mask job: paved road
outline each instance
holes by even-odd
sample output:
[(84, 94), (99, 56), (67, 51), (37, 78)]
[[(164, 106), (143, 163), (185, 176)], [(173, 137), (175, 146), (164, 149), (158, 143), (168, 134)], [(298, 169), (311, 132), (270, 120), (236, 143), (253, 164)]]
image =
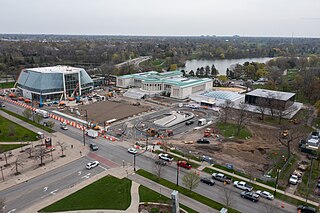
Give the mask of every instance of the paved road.
[[(58, 189), (61, 190), (67, 187), (78, 182), (80, 178), (78, 174), (80, 167), (83, 172), (83, 166), (88, 159), (82, 157), (82, 160), (77, 161), (69, 165), (64, 166), (37, 178), (42, 181), (30, 181), (24, 184), (26, 188), (24, 189), (22, 198), (19, 189), (24, 187), (18, 185), (10, 188), (10, 193), (6, 191), (2, 191), (0, 195), (9, 193), (9, 201), (8, 205), (12, 208), (20, 208), (27, 205), (31, 205), (43, 196), (43, 189), (47, 186), (54, 190)], [(119, 145), (122, 142), (111, 142), (101, 138), (91, 139), (87, 137), (87, 144), (92, 141), (95, 141), (99, 146), (99, 150), (95, 154), (104, 158), (112, 161), (119, 165), (129, 163), (133, 164), (133, 155), (129, 154), (124, 146)], [(233, 194), (233, 198), (232, 207), (243, 212), (253, 213), (262, 211), (265, 212), (266, 206), (275, 206), (275, 210), (272, 212), (295, 212), (296, 208), (290, 204), (285, 204), (285, 209), (280, 208), (281, 202), (277, 200), (273, 201), (269, 201), (261, 199), (260, 202), (254, 204), (247, 200), (241, 198), (239, 194), (241, 191), (230, 186), (226, 187), (230, 187)], [(198, 188), (195, 189), (195, 191), (213, 200), (224, 203), (224, 185), (218, 181), (215, 186), (209, 187), (204, 184), (200, 184)], [(148, 152), (136, 158), (136, 166), (150, 172), (154, 172), (154, 162), (157, 156)], [(176, 183), (176, 165), (170, 165), (165, 167), (162, 177), (172, 182)], [(60, 131), (65, 134), (78, 140), (82, 144), (82, 132), (79, 130), (71, 127), (66, 131), (59, 129), (59, 125), (55, 125), (56, 131)], [(71, 177), (73, 177), (71, 182), (65, 178), (65, 175), (59, 171), (65, 171)], [(179, 183), (183, 183), (181, 178), (186, 172), (186, 170), (182, 169), (180, 175)], [(14, 203), (20, 203), (17, 207), (12, 205)], [(14, 110), (18, 109), (20, 108), (9, 107)], [(53, 179), (50, 175), (55, 174)], [(58, 186), (61, 182), (63, 186)], [(92, 173), (91, 176), (95, 174), (97, 173)]]
[(105, 170), (107, 167), (106, 165), (102, 165), (96, 168), (89, 170), (85, 168), (86, 163), (92, 160), (87, 157), (83, 157), (78, 160), (58, 168), (35, 178), (31, 179), (27, 182), (22, 183), (4, 190), (0, 192), (0, 197), (4, 197), (6, 202), (6, 210), (9, 211), (23, 212), (23, 209), (28, 208), (42, 199), (44, 199), (50, 196), (54, 196), (59, 193), (63, 190), (72, 187)]

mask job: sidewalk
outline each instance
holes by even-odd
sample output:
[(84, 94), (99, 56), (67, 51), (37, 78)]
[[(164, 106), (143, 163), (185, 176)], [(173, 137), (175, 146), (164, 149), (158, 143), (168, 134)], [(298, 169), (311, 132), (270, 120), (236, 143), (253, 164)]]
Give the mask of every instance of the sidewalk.
[[(173, 190), (159, 184), (141, 176), (134, 173), (133, 174), (128, 176), (129, 179), (157, 192), (169, 198), (171, 198), (171, 194)], [(198, 212), (203, 213), (213, 213), (220, 212), (204, 204), (190, 198), (180, 193), (179, 192), (179, 197), (180, 203)]]
[[(209, 166), (204, 166), (214, 170), (220, 172), (229, 176), (234, 177), (241, 180), (245, 181), (249, 183), (253, 183), (257, 185), (273, 191), (274, 191), (274, 187), (271, 187), (262, 183), (254, 181), (252, 181), (249, 179), (242, 176), (237, 175), (233, 173), (208, 165)], [(277, 193), (279, 193), (290, 197), (301, 201), (305, 202), (306, 199), (290, 193), (285, 192), (282, 190), (277, 189)], [(190, 161), (196, 164), (201, 165), (199, 168), (203, 168), (203, 164), (200, 162), (190, 159)], [(170, 152), (167, 152), (171, 155), (181, 158), (183, 158), (187, 160), (186, 158), (174, 153)], [(314, 206), (318, 206), (319, 204), (316, 202), (309, 200), (308, 199), (308, 203), (314, 205)]]

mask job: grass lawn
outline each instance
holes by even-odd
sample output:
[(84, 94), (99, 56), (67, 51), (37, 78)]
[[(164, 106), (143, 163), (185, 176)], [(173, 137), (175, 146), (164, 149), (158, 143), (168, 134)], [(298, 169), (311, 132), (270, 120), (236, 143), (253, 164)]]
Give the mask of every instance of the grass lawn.
[(81, 210), (102, 209), (123, 210), (127, 209), (130, 205), (131, 201), (131, 180), (125, 178), (123, 179), (119, 179), (112, 176), (107, 176), (103, 178), (74, 193), (39, 211), (40, 212), (49, 212), (70, 211)]
[(25, 117), (12, 112), (4, 109), (0, 109), (2, 110), (8, 114), (10, 114), (10, 115), (15, 117), (30, 124), (46, 131), (50, 133), (56, 132), (54, 130), (48, 127), (44, 126), (29, 119), (28, 119)]
[(13, 122), (1, 116), (0, 117), (0, 131), (1, 129), (0, 138), (0, 142), (11, 142), (30, 141), (36, 141), (37, 139), (37, 134)]
[(249, 130), (246, 128), (245, 127), (241, 129), (239, 135), (236, 135), (237, 127), (237, 125), (236, 124), (224, 123), (220, 122), (216, 124), (221, 133), (224, 137), (233, 137), (239, 139), (247, 139), (251, 137), (252, 136)]
[(0, 144), (0, 153), (3, 152), (9, 151), (12, 150), (25, 146), (25, 144)]
[[(302, 182), (298, 185), (298, 193), (301, 195), (305, 196), (309, 193), (309, 194), (313, 194), (313, 192), (317, 184), (317, 182), (319, 175), (319, 169), (318, 171), (319, 166), (319, 162), (318, 160), (314, 160), (313, 163), (313, 167), (309, 184), (309, 187), (306, 186), (309, 178), (310, 170), (310, 165), (304, 173), (302, 178)], [(308, 189), (308, 187), (309, 188), (309, 192)], [(309, 198), (311, 197), (310, 195)]]
[[(174, 190), (178, 190), (179, 192), (180, 193), (185, 195), (206, 205), (215, 209), (219, 210), (224, 207), (224, 205), (208, 198), (195, 192), (191, 191), (190, 190), (180, 186), (176, 186), (176, 184), (169, 181), (165, 179), (161, 178), (158, 181), (158, 177), (144, 170), (141, 169), (136, 172), (136, 173), (142, 176), (160, 184)], [(234, 210), (236, 209), (229, 208), (229, 211), (227, 211), (231, 213), (238, 212), (240, 211)]]
[(0, 83), (0, 88), (13, 88), (15, 83), (16, 82), (2, 82), (4, 83)]
[[(171, 199), (156, 192), (146, 187), (141, 185), (139, 188), (139, 192), (140, 202), (147, 202), (164, 203), (169, 204), (171, 203)], [(198, 213), (192, 209), (191, 209), (187, 207), (182, 204), (179, 204), (179, 206), (190, 213)]]
[(315, 127), (320, 128), (320, 117), (315, 119), (314, 118), (313, 124)]
[[(185, 156), (186, 154), (185, 153), (175, 149), (174, 150), (170, 150), (170, 152), (180, 155), (184, 157), (187, 157)], [(197, 157), (191, 154), (190, 157), (190, 159), (200, 162), (202, 161)]]

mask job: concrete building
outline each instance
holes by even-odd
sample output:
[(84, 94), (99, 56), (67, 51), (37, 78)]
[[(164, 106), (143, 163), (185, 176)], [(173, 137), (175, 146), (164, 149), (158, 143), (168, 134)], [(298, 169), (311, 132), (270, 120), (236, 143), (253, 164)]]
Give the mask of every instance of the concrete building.
[(91, 92), (93, 88), (93, 81), (84, 69), (66, 66), (52, 66), (54, 67), (28, 68), (22, 70), (19, 77), (17, 81), (17, 86), (22, 92), (23, 97), (33, 100), (38, 100), (42, 99), (42, 101), (51, 100), (49, 101), (55, 100), (66, 99), (71, 96), (82, 95)]
[(279, 110), (286, 110), (294, 104), (295, 100), (295, 93), (293, 93), (277, 91), (262, 89), (256, 89), (246, 94), (245, 95), (245, 103), (252, 105), (261, 105), (263, 104), (267, 106), (272, 106), (272, 108)]
[[(126, 75), (118, 77), (116, 86), (124, 88), (128, 88), (135, 87), (140, 89), (134, 93), (146, 94), (144, 95), (153, 94), (163, 94), (169, 96), (173, 98), (182, 99), (188, 98), (192, 94), (202, 91), (207, 91), (211, 89), (213, 85), (212, 79), (206, 78), (189, 78), (183, 77), (181, 71), (173, 71), (169, 72), (159, 73), (155, 71), (149, 71), (151, 72), (139, 73), (130, 75)], [(135, 92), (131, 92), (132, 94)]]

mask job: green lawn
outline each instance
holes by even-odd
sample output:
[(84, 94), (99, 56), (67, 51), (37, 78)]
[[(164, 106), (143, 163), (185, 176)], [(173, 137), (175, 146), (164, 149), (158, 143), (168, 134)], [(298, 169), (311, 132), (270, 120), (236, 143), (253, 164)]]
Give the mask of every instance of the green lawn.
[(8, 114), (17, 118), (32, 125), (44, 130), (45, 131), (49, 132), (50, 133), (56, 132), (54, 130), (48, 127), (42, 125), (31, 120), (26, 118), (26, 117), (20, 115), (4, 109), (0, 109), (2, 110)]
[[(185, 188), (180, 186), (176, 186), (176, 184), (169, 181), (160, 177), (160, 181), (157, 176), (144, 170), (141, 169), (136, 172), (136, 173), (142, 176), (160, 184), (174, 190), (178, 190), (179, 192), (180, 193), (185, 195), (206, 205), (215, 209), (219, 210), (224, 207), (224, 205), (215, 201), (210, 199), (210, 198), (204, 196)], [(231, 213), (238, 212), (240, 211), (234, 210), (236, 209), (229, 208), (229, 212)]]
[[(306, 193), (313, 194), (313, 189), (314, 191), (316, 184), (317, 186), (317, 182), (319, 175), (319, 169), (318, 171), (319, 166), (319, 162), (318, 160), (314, 160), (313, 163), (313, 167), (309, 184), (309, 192), (308, 190), (307, 183), (309, 178), (310, 170), (310, 165), (308, 168), (304, 173), (302, 178), (302, 182), (298, 185), (298, 193), (301, 195), (305, 196), (308, 194)], [(310, 196), (309, 197), (310, 199)]]
[(13, 88), (15, 83), (16, 82), (3, 82), (5, 83), (0, 83), (0, 88)]
[(225, 137), (233, 137), (239, 139), (247, 139), (251, 137), (252, 136), (249, 130), (246, 128), (245, 127), (241, 129), (239, 135), (236, 135), (237, 127), (237, 125), (235, 124), (226, 123), (226, 124), (222, 122), (218, 122), (216, 125), (220, 131), (221, 134)]
[(123, 179), (119, 179), (112, 176), (107, 176), (103, 178), (74, 193), (39, 211), (40, 212), (48, 212), (71, 211), (82, 210), (101, 209), (124, 210), (130, 206), (131, 202), (131, 180), (125, 178)]
[(37, 139), (37, 134), (13, 122), (1, 116), (0, 117), (0, 131), (1, 129), (0, 138), (0, 142), (11, 142), (30, 141), (36, 141)]
[(0, 144), (0, 153), (12, 150), (25, 146), (25, 144)]
[[(146, 187), (141, 185), (139, 188), (139, 192), (140, 202), (147, 202), (164, 203), (169, 204), (171, 203), (171, 199), (156, 192)], [(190, 213), (197, 213), (197, 212), (190, 208), (183, 205), (184, 204), (179, 204), (179, 206)]]

